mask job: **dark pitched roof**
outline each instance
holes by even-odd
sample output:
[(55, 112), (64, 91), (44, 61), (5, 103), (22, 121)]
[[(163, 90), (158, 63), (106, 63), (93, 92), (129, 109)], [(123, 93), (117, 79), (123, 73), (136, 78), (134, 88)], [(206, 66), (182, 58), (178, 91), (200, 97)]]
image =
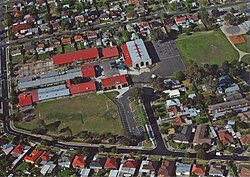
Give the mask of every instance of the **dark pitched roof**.
[(191, 140), (192, 130), (192, 126), (183, 126), (183, 128), (181, 132), (179, 133), (175, 133), (173, 139), (173, 140), (180, 141), (189, 141)]

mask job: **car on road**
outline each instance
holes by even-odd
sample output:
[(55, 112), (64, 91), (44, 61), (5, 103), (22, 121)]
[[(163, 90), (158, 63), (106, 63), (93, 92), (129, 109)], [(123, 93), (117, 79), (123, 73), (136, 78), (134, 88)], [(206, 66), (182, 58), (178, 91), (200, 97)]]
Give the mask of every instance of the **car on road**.
[(222, 156), (224, 154), (220, 152), (216, 152), (217, 157), (218, 156)]

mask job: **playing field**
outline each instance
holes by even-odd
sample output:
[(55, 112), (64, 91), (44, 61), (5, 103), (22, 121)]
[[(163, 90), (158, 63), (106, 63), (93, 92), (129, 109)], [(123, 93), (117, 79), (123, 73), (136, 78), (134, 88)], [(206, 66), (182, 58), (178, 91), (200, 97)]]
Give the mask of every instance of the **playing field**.
[(220, 30), (216, 31), (211, 31), (202, 33), (198, 35), (190, 36), (184, 37), (186, 38), (177, 39), (176, 42), (177, 46), (180, 51), (185, 63), (187, 60), (193, 60), (197, 62), (197, 63), (204, 64), (206, 63), (211, 64), (221, 64), (226, 60), (230, 61), (234, 60), (238, 60), (238, 55), (237, 51), (233, 48), (223, 33)]
[(68, 126), (72, 131), (74, 135), (82, 131), (87, 131), (101, 133), (124, 134), (122, 123), (120, 117), (117, 106), (109, 98), (114, 98), (117, 93), (116, 92), (112, 92), (107, 94), (101, 94), (97, 95), (94, 93), (86, 94), (73, 97), (69, 97), (50, 101), (46, 102), (38, 103), (34, 112), (38, 117), (30, 122), (23, 122), (21, 121), (16, 124), (17, 127), (25, 129), (30, 130), (36, 127), (39, 119), (43, 119), (46, 125), (58, 121), (62, 121), (58, 129), (59, 130)]
[(245, 43), (239, 44), (236, 45), (236, 47), (240, 50), (244, 52), (250, 53), (250, 35), (243, 35), (244, 39), (245, 39)]

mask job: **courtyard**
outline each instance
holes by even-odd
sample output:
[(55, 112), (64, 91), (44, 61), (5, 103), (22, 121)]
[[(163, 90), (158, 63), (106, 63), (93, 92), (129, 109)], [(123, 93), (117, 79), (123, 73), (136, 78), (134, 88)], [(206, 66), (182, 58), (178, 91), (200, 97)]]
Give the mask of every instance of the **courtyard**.
[[(53, 123), (60, 120), (60, 124), (57, 131), (59, 131), (67, 127), (71, 129), (73, 135), (75, 135), (82, 131), (96, 132), (100, 134), (107, 133), (111, 133), (115, 135), (123, 135), (125, 134), (118, 110), (117, 106), (111, 100), (117, 96), (117, 92), (109, 92), (111, 93), (101, 94), (98, 95), (94, 93), (85, 94), (77, 96), (70, 97), (38, 103), (33, 112), (37, 117), (29, 122), (20, 121), (15, 124), (18, 128), (27, 130), (31, 130), (39, 126), (39, 121), (43, 119), (46, 125)], [(54, 132), (48, 132), (48, 134), (57, 135), (61, 135)]]

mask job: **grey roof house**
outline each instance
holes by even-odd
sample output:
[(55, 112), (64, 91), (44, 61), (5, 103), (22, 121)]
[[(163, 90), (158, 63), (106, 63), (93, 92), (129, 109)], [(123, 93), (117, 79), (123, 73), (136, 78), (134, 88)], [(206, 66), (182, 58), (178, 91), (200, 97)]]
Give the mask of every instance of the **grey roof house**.
[(191, 126), (185, 125), (180, 133), (175, 133), (173, 139), (174, 142), (179, 143), (183, 143), (187, 144), (191, 141), (192, 135), (193, 134), (192, 131), (193, 127)]

